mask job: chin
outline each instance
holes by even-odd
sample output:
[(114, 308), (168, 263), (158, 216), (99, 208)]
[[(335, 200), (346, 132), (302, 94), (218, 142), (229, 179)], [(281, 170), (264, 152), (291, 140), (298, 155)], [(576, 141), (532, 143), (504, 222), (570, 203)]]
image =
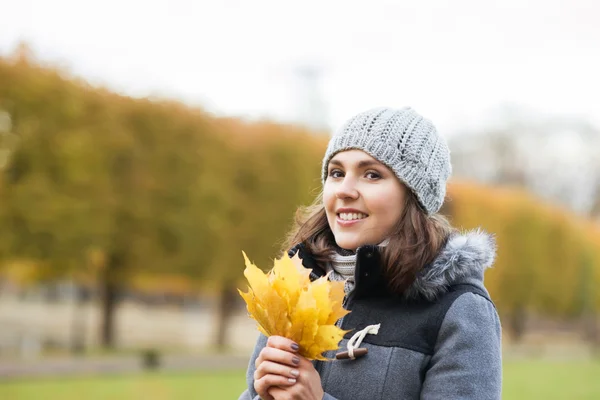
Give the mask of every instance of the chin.
[(344, 238), (336, 238), (336, 244), (340, 247), (344, 249), (354, 251), (359, 247), (363, 245), (362, 241), (354, 239)]

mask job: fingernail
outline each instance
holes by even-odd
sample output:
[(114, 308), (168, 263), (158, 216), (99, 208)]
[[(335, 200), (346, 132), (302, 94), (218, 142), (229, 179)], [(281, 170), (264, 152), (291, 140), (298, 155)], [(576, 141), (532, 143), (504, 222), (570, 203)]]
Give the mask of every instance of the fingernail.
[(296, 379), (292, 378), (288, 378), (288, 381), (291, 383), (295, 383), (296, 381)]
[(291, 345), (291, 349), (294, 351), (298, 351), (299, 349), (299, 345), (295, 343), (292, 343)]
[(294, 369), (295, 370), (291, 370), (290, 373), (292, 375), (296, 377), (300, 376), (299, 375), (299, 371)]
[(297, 357), (293, 357), (292, 359), (292, 363), (296, 365), (298, 365), (300, 363), (300, 359)]

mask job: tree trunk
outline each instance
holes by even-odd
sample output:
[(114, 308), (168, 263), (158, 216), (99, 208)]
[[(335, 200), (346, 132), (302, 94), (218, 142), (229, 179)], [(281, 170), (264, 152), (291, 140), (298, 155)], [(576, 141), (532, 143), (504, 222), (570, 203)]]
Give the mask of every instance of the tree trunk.
[(117, 286), (109, 280), (105, 280), (102, 284), (103, 286), (102, 290), (101, 319), (101, 346), (106, 349), (111, 349), (115, 347), (114, 324), (114, 314), (116, 306), (117, 294)]
[(597, 312), (594, 305), (594, 301), (596, 296), (596, 292), (594, 284), (594, 267), (592, 255), (588, 252), (582, 255), (582, 264), (580, 278), (580, 282), (578, 290), (580, 298), (581, 308), (581, 316), (583, 324), (583, 332), (585, 340), (591, 345), (593, 351), (597, 351), (600, 346), (600, 333), (598, 329), (597, 316)]
[(584, 334), (585, 340), (595, 349), (600, 349), (600, 330), (598, 324), (598, 318), (595, 312), (592, 310), (585, 314), (583, 318)]
[(70, 349), (73, 354), (80, 354), (84, 352), (85, 348), (86, 326), (85, 294), (84, 289), (76, 285), (75, 286), (75, 298), (72, 323), (71, 328), (71, 338)]
[(234, 288), (234, 283), (231, 281), (224, 281), (221, 287), (217, 305), (215, 342), (215, 347), (217, 351), (225, 351), (227, 344), (227, 334), (232, 315), (237, 293)]
[(525, 332), (526, 328), (526, 312), (522, 306), (518, 306), (518, 307), (514, 309), (509, 318), (509, 324), (513, 341), (516, 343), (520, 342)]
[(102, 297), (101, 310), (101, 346), (106, 349), (113, 349), (115, 346), (114, 322), (119, 290), (119, 286), (117, 282), (118, 275), (123, 265), (124, 258), (121, 255), (113, 253), (109, 257), (102, 275), (101, 286)]

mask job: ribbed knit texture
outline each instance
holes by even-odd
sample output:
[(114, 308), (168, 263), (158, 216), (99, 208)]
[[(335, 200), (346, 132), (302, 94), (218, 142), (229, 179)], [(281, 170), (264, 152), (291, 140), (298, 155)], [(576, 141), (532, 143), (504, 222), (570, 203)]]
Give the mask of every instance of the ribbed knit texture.
[(410, 108), (406, 107), (401, 109), (375, 108), (359, 114), (350, 119), (334, 135), (330, 141), (323, 160), (322, 179), (324, 184), (327, 177), (328, 163), (335, 154), (344, 150), (357, 149), (365, 152), (389, 167), (416, 195), (419, 201), (429, 215), (439, 211), (446, 193), (446, 183), (451, 174), (450, 153), (446, 141), (438, 133), (433, 124)]
[(344, 291), (347, 295), (354, 287), (355, 282), (354, 279), (354, 275), (356, 263), (356, 254), (344, 255), (336, 253), (333, 257), (333, 260), (327, 265), (327, 272), (331, 273), (328, 278), (332, 281), (345, 281)]

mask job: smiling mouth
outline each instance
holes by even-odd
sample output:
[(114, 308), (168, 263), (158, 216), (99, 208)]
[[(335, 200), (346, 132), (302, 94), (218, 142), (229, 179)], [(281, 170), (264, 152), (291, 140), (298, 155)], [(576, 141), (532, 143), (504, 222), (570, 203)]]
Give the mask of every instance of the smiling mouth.
[(367, 218), (368, 216), (367, 214), (361, 213), (338, 213), (337, 216), (340, 220), (347, 221), (361, 220)]

